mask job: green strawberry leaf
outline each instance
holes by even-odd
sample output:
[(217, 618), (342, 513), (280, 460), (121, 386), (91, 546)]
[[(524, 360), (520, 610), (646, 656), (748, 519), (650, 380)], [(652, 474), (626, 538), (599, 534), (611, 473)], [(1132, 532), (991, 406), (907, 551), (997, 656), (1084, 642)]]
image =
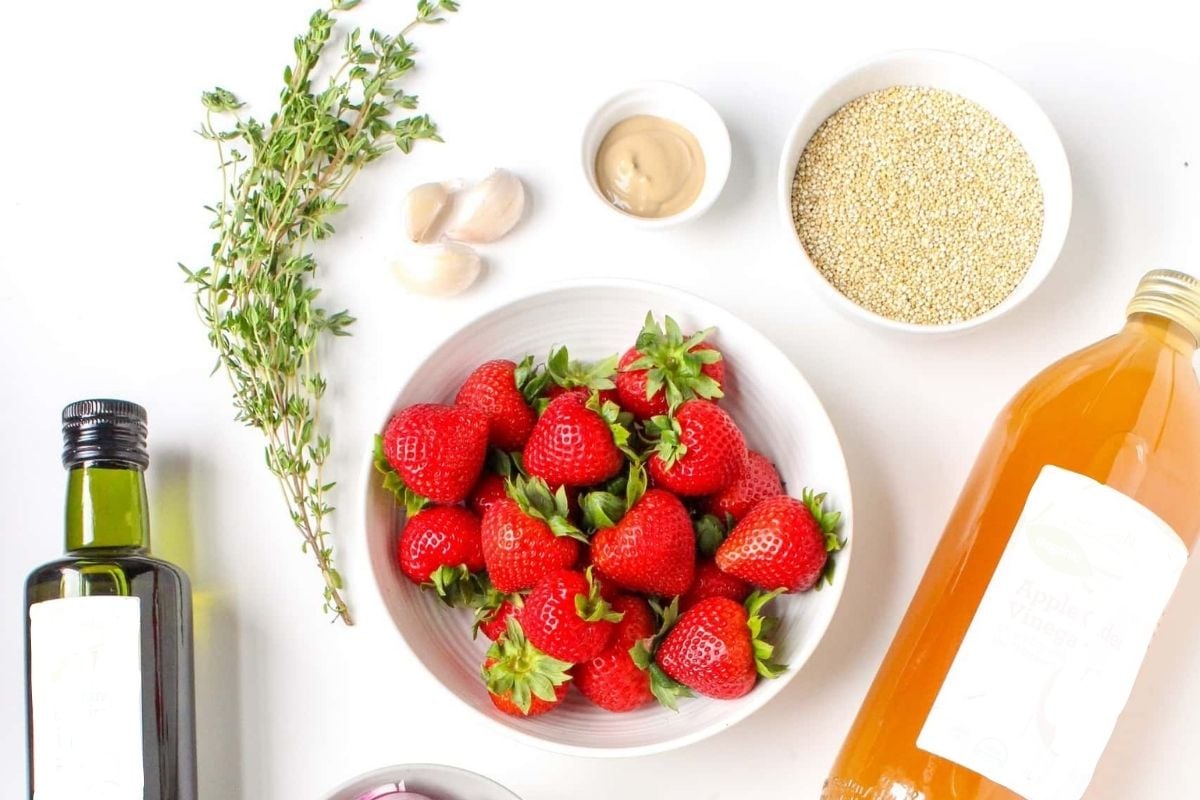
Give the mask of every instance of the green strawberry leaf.
[(543, 478), (519, 476), (506, 480), (506, 491), (509, 497), (514, 500), (526, 515), (545, 522), (555, 535), (573, 538), (586, 544), (588, 540), (586, 534), (569, 520), (570, 506), (565, 487), (560, 487), (552, 493)]
[(672, 412), (684, 401), (698, 397), (712, 399), (724, 396), (720, 385), (710, 377), (703, 374), (703, 368), (722, 359), (721, 352), (709, 348), (695, 350), (715, 332), (712, 328), (697, 332), (685, 338), (678, 323), (669, 316), (664, 317), (664, 327), (660, 327), (650, 311), (634, 345), (640, 356), (620, 369), (624, 371), (644, 371), (646, 378), (646, 396), (648, 400), (663, 391), (669, 408)]
[(831, 555), (827, 560), (822, 572), (815, 585), (816, 591), (821, 591), (824, 586), (833, 584), (833, 580), (835, 573), (836, 563), (834, 558)]
[(638, 668), (642, 670), (648, 670), (653, 661), (653, 654), (651, 653), (650, 646), (652, 639), (644, 639), (637, 642), (631, 647), (629, 651), (631, 659)]
[(477, 638), (481, 626), (495, 620), (505, 602), (509, 602), (518, 608), (522, 608), (524, 604), (524, 597), (519, 593), (508, 594), (501, 592), (493, 586), (485, 573), (481, 573), (477, 577), (481, 590), (477, 597), (477, 601), (473, 606), (475, 610), (472, 628), (472, 639)]
[(634, 460), (629, 466), (624, 495), (626, 509), (632, 508), (644, 495), (648, 487), (648, 479), (644, 466), (640, 460)]
[(571, 664), (548, 656), (527, 641), (519, 622), (510, 617), (507, 621), (505, 634), (488, 649), (487, 658), (496, 662), (482, 669), (482, 675), (489, 692), (499, 696), (507, 696), (524, 713), (528, 713), (534, 696), (550, 703), (556, 699), (555, 688), (569, 681)]
[(471, 572), (464, 563), (455, 567), (444, 565), (433, 572), (426, 586), (433, 589), (440, 599), (448, 606), (458, 608), (476, 608), (486, 594), (486, 587), (480, 577)]
[(383, 475), (382, 486), (385, 490), (392, 494), (397, 504), (404, 508), (407, 516), (411, 517), (431, 503), (427, 498), (416, 493), (409, 488), (387, 459), (384, 447), (383, 437), (377, 433), (374, 438), (374, 465), (376, 470)]
[(687, 453), (688, 447), (681, 442), (682, 431), (678, 421), (671, 416), (661, 415), (650, 419), (643, 428), (643, 435), (654, 444), (653, 451), (659, 455), (667, 469), (673, 467), (676, 462)]
[(651, 692), (661, 705), (673, 711), (678, 712), (678, 698), (690, 698), (695, 696), (688, 687), (670, 678), (656, 663), (649, 666)]
[(824, 509), (825, 493), (816, 494), (812, 489), (805, 488), (802, 493), (802, 499), (821, 529), (824, 536), (825, 549), (830, 555), (821, 574), (814, 587), (819, 591), (824, 585), (832, 585), (835, 569), (835, 560), (832, 555), (845, 547), (846, 539), (837, 533), (842, 521), (841, 512), (832, 512)]
[(554, 347), (551, 351), (547, 361), (547, 375), (555, 384), (565, 389), (583, 388), (595, 391), (615, 389), (615, 384), (613, 380), (619, 361), (619, 356), (615, 354), (593, 363), (580, 362), (570, 359), (567, 347)]
[(584, 494), (580, 502), (585, 522), (590, 529), (597, 530), (615, 526), (623, 516), (626, 510), (625, 503), (618, 497), (609, 491), (594, 491)]
[(518, 389), (522, 394), (527, 403), (533, 404), (540, 397), (551, 380), (549, 372), (540, 365), (536, 364), (532, 355), (526, 355), (518, 364), (514, 374), (514, 378)]
[(702, 554), (711, 557), (715, 555), (717, 551), (728, 535), (734, 524), (733, 515), (726, 514), (725, 521), (712, 514), (706, 514), (694, 521), (698, 547)]
[(579, 618), (586, 622), (592, 622), (607, 621), (615, 623), (620, 621), (625, 616), (623, 612), (614, 611), (611, 606), (603, 597), (601, 593), (601, 582), (594, 574), (594, 567), (589, 566), (585, 572), (587, 578), (588, 588), (587, 594), (578, 594), (575, 598), (575, 607)]
[(842, 544), (841, 540), (837, 538), (836, 532), (841, 522), (841, 513), (828, 511), (822, 507), (827, 497), (825, 493), (816, 494), (810, 487), (802, 490), (802, 500), (826, 537), (826, 549), (831, 552), (841, 548)]
[(762, 677), (770, 679), (777, 678), (787, 670), (787, 666), (773, 661), (775, 646), (765, 639), (777, 629), (778, 621), (774, 618), (762, 615), (763, 608), (770, 602), (783, 593), (784, 589), (778, 589), (772, 592), (755, 591), (746, 599), (745, 606), (748, 615), (747, 626), (751, 634), (756, 670)]
[(590, 410), (601, 416), (608, 425), (615, 444), (622, 453), (632, 460), (637, 461), (640, 457), (631, 445), (632, 437), (630, 426), (632, 417), (624, 412), (614, 401), (601, 401), (599, 392), (593, 390), (585, 405)]
[(677, 699), (683, 697), (689, 698), (694, 696), (691, 690), (670, 678), (655, 662), (650, 648), (653, 640), (648, 639), (639, 641), (630, 648), (629, 653), (632, 661), (639, 669), (649, 672), (651, 692), (661, 705), (673, 711), (678, 711)]
[(520, 459), (520, 452), (509, 452), (496, 448), (489, 448), (487, 463), (488, 470), (506, 479), (510, 479), (518, 475), (524, 475), (523, 465)]

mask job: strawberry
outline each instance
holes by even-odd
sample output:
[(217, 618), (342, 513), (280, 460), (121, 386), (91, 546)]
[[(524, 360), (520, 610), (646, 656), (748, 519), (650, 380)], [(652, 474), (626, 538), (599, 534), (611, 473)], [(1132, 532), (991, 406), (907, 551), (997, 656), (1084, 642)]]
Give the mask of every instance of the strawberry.
[(597, 657), (577, 664), (572, 670), (574, 682), (584, 696), (598, 706), (614, 712), (630, 711), (645, 705), (653, 700), (650, 673), (635, 663), (630, 651), (639, 641), (653, 637), (657, 628), (654, 615), (646, 601), (633, 595), (619, 595), (611, 603), (614, 610), (624, 615), (616, 625), (616, 632), (609, 647)]
[(703, 340), (712, 332), (708, 329), (685, 338), (676, 322), (669, 315), (665, 319), (665, 331), (661, 329), (650, 312), (634, 347), (625, 352), (619, 362), (616, 383), (620, 405), (642, 420), (667, 414), (685, 400), (699, 398), (714, 400), (722, 396), (725, 366), (721, 353)]
[(806, 488), (801, 501), (790, 497), (769, 498), (759, 503), (737, 524), (717, 551), (716, 563), (724, 571), (762, 588), (776, 588), (790, 592), (808, 591), (824, 578), (831, 578), (826, 566), (831, 564), (828, 554), (841, 548), (843, 543), (836, 533), (841, 514), (823, 510), (824, 494), (816, 495)]
[(624, 502), (607, 492), (593, 492), (585, 497), (586, 517), (597, 530), (592, 539), (590, 555), (597, 569), (608, 579), (625, 589), (662, 597), (673, 597), (685, 591), (692, 583), (695, 565), (696, 538), (688, 511), (676, 496), (660, 489), (645, 490), (645, 472), (639, 465), (630, 469)]
[(480, 534), (480, 520), (475, 514), (465, 508), (435, 506), (421, 511), (406, 521), (397, 542), (398, 563), (403, 574), (412, 582), (421, 584), (433, 581), (435, 574), (462, 566), (470, 573), (482, 571), (484, 566)]
[(657, 446), (648, 459), (648, 467), (655, 484), (682, 496), (695, 497), (719, 493), (733, 482), (746, 458), (747, 450), (743, 435), (729, 415), (715, 404), (701, 400), (689, 400), (680, 405), (673, 417), (657, 416), (647, 425), (647, 434), (658, 439)]
[(546, 365), (546, 373), (549, 379), (549, 384), (544, 393), (546, 398), (551, 399), (571, 391), (580, 391), (586, 397), (594, 391), (599, 392), (601, 403), (610, 401), (618, 403), (618, 394), (613, 378), (616, 372), (618, 358), (616, 354), (591, 364), (571, 359), (566, 347), (554, 347), (550, 352)]
[(484, 606), (477, 611), (474, 629), (484, 634), (489, 640), (496, 641), (501, 637), (506, 629), (509, 617), (519, 622), (524, 603), (523, 597), (517, 593), (509, 595), (501, 595), (502, 599), (493, 607)]
[(587, 540), (568, 518), (569, 510), (566, 491), (560, 488), (554, 495), (542, 480), (517, 478), (508, 483), (509, 497), (495, 502), (486, 512), (482, 521), (482, 549), (489, 576), (496, 589), (508, 593), (530, 589), (549, 573), (572, 566), (578, 561), (581, 545), (576, 539)]
[(702, 600), (682, 614), (658, 647), (654, 660), (668, 677), (706, 696), (721, 699), (734, 699), (745, 695), (753, 688), (759, 675), (769, 678), (777, 677), (785, 668), (770, 661), (774, 647), (761, 638), (765, 627), (772, 627), (760, 613), (764, 605), (775, 597), (776, 593), (755, 593), (743, 604), (724, 597), (712, 597)]
[(521, 623), (530, 642), (548, 655), (573, 664), (595, 658), (609, 646), (616, 632), (616, 624), (622, 618), (600, 594), (599, 586), (591, 572), (583, 573), (570, 570), (559, 570), (546, 575), (526, 599), (521, 616)]
[(486, 416), (471, 408), (418, 403), (401, 411), (389, 421), (383, 437), (384, 453), (388, 462), (409, 490), (436, 503), (450, 505), (462, 502), (478, 479), (486, 457), (489, 425)]
[(618, 473), (624, 463), (622, 449), (628, 449), (629, 431), (619, 422), (620, 409), (613, 403), (601, 403), (594, 392), (585, 402), (579, 394), (569, 392), (552, 400), (535, 425), (523, 452), (523, 465), (530, 475), (541, 477), (550, 485), (586, 486), (603, 482)]
[(744, 601), (752, 591), (751, 585), (736, 577), (723, 572), (711, 558), (705, 558), (698, 562), (693, 583), (680, 598), (680, 611), (686, 611), (702, 600), (712, 597), (725, 597), (739, 603)]
[(535, 716), (552, 710), (565, 698), (569, 687), (571, 665), (547, 655), (529, 643), (518, 621), (509, 619), (503, 636), (494, 643), (488, 651), (482, 670), (483, 676), (491, 701), (498, 710), (514, 716)]
[(541, 392), (548, 379), (545, 373), (534, 367), (532, 356), (527, 356), (519, 365), (509, 360), (495, 360), (486, 362), (475, 369), (463, 383), (455, 399), (455, 405), (473, 408), (487, 416), (490, 423), (489, 442), (491, 446), (505, 450), (520, 450), (524, 445), (536, 421), (536, 415), (530, 404)]
[(721, 518), (732, 517), (735, 521), (740, 519), (763, 499), (785, 495), (784, 486), (773, 464), (764, 456), (756, 451), (750, 450), (732, 482), (722, 490), (703, 499), (699, 507), (705, 512)]
[(507, 498), (506, 485), (506, 478), (494, 472), (485, 472), (470, 494), (467, 502), (471, 509), (482, 518), (488, 509), (498, 501)]

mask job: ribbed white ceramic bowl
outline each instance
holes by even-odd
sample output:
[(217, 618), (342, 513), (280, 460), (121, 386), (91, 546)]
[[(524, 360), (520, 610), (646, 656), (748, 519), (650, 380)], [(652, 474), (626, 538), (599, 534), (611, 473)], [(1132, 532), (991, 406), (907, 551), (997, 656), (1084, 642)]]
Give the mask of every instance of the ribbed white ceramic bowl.
[(518, 796), (491, 780), (475, 773), (453, 767), (431, 764), (412, 764), (387, 767), (361, 775), (343, 784), (325, 796), (325, 800), (356, 800), (366, 793), (387, 785), (403, 782), (406, 790), (426, 794), (434, 800), (521, 800)]
[(379, 424), (381, 431), (394, 411), (417, 402), (450, 402), (469, 371), (485, 360), (502, 357), (517, 359), (530, 352), (543, 358), (553, 344), (569, 344), (573, 357), (590, 359), (625, 350), (632, 343), (648, 310), (673, 316), (686, 331), (716, 326), (714, 341), (728, 359), (727, 397), (722, 403), (744, 430), (750, 446), (769, 455), (794, 495), (808, 485), (829, 493), (828, 506), (843, 513), (847, 547), (839, 553), (834, 586), (777, 601), (771, 607), (781, 618), (778, 653), (792, 668), (781, 679), (761, 682), (748, 696), (732, 702), (696, 698), (682, 702), (678, 714), (654, 706), (621, 715), (597, 709), (573, 691), (562, 708), (541, 717), (517, 719), (495, 711), (479, 678), (487, 640), (472, 641), (469, 613), (452, 611), (405, 579), (395, 565), (392, 547), (403, 517), (368, 466), (366, 516), (369, 556), (381, 595), (400, 633), (418, 659), (448, 690), (498, 727), (518, 737), (556, 751), (585, 756), (625, 756), (660, 752), (695, 742), (730, 727), (770, 701), (808, 659), (833, 618), (849, 569), (854, 544), (850, 483), (838, 438), (818, 398), (791, 361), (761, 334), (729, 312), (701, 298), (667, 287), (631, 281), (605, 280), (553, 287), (508, 303), (470, 323), (437, 348), (413, 374)]

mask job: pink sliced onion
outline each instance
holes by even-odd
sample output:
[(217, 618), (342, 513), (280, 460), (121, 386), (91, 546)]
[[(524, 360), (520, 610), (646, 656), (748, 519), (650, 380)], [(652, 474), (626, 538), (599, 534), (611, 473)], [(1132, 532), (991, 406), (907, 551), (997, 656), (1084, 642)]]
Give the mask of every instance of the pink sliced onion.
[(406, 791), (403, 782), (388, 784), (369, 791), (359, 796), (355, 800), (434, 800), (425, 795), (413, 792)]

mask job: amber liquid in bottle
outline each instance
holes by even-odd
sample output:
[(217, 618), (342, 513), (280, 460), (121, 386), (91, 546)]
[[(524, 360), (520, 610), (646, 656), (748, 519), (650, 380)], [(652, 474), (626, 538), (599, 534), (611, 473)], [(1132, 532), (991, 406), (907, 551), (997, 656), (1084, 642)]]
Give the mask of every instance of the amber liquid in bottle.
[[(918, 748), (918, 739), (1041, 471), (1049, 464), (1091, 478), (1136, 501), (1169, 525), (1190, 551), (1200, 531), (1200, 387), (1193, 364), (1198, 332), (1187, 325), (1153, 313), (1132, 313), (1123, 331), (1055, 364), (1030, 381), (1001, 414), (983, 448), (899, 630), (856, 719), (822, 793), (823, 800), (1022, 800), (1019, 794), (955, 762)], [(1188, 303), (1200, 303), (1200, 290)]]

